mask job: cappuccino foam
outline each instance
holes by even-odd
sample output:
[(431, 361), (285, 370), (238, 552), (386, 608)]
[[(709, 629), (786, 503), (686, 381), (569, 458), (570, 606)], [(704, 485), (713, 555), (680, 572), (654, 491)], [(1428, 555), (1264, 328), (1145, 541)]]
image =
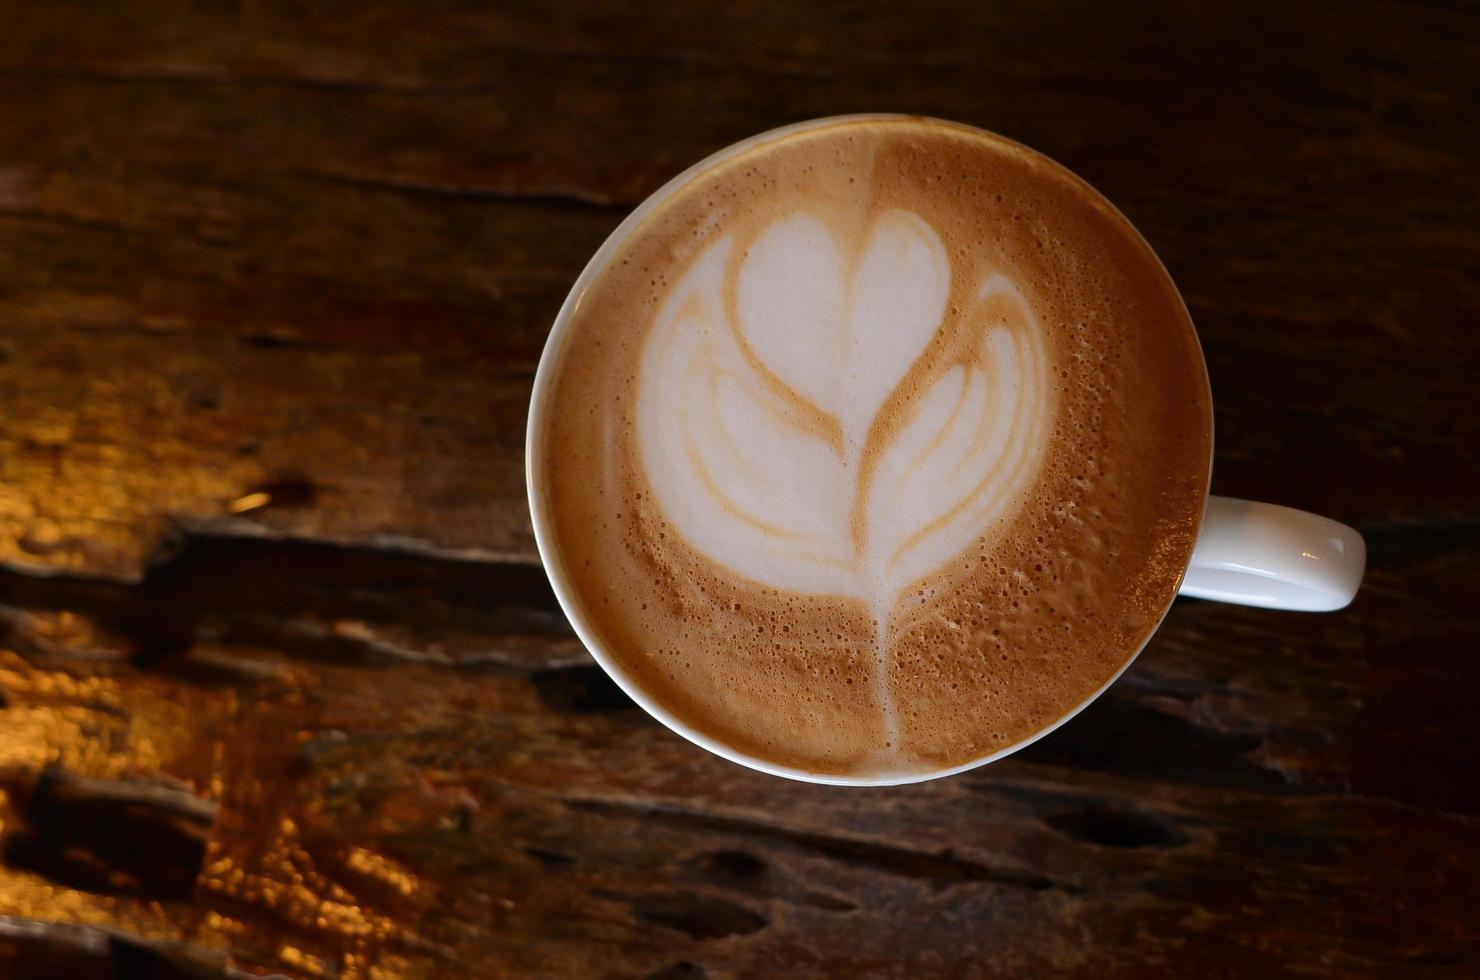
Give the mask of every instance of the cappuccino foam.
[(1206, 377), (1187, 312), (1148, 246), (1094, 191), (1042, 156), (976, 130), (925, 119), (842, 121), (775, 137), (698, 172), (648, 213), (581, 297), (556, 358), (546, 426), (536, 436), (554, 548), (584, 627), (640, 688), (689, 725), (751, 756), (821, 774), (900, 775), (962, 764), (1014, 744), (1052, 724), (1104, 685), (1139, 648), (1172, 598), (1191, 550), (1206, 493), (1211, 435)]

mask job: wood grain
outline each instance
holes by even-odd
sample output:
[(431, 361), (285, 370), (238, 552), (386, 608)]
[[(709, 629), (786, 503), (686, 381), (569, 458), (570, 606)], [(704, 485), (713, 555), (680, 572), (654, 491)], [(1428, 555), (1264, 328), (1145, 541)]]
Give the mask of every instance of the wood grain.
[[(1468, 899), (1480, 869), (1477, 483), (1480, 265), (1475, 169), (1480, 123), (1480, 11), (1440, 3), (1271, 6), (1012, 4), (562, 5), (139, 3), (0, 6), (0, 621), (0, 976), (374, 976), (1465, 976), (1480, 973), (1480, 934)], [(1372, 553), (1366, 588), (1346, 613), (1309, 617), (1182, 601), (1133, 669), (1082, 717), (1014, 758), (960, 777), (902, 789), (847, 791), (775, 781), (703, 754), (647, 719), (590, 661), (559, 616), (533, 553), (522, 483), (523, 419), (535, 358), (569, 282), (623, 213), (688, 162), (751, 133), (808, 116), (877, 109), (930, 113), (993, 128), (1051, 154), (1096, 184), (1142, 229), (1180, 284), (1204, 340), (1217, 402), (1216, 489), (1317, 510), (1360, 527)]]

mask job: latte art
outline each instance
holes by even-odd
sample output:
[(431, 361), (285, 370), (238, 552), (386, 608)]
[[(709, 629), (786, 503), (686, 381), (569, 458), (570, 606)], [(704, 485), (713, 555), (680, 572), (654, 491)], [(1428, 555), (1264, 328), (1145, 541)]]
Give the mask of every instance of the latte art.
[(1016, 744), (1054, 724), (1116, 675), (1159, 621), (1187, 564), (1206, 493), (1212, 422), (1199, 348), (1180, 300), (1146, 244), (1099, 196), (1051, 162), (989, 134), (927, 119), (886, 118), (833, 122), (768, 139), (689, 174), (602, 256), (540, 369), (550, 376), (543, 421), (531, 427), (532, 504), (549, 530), (541, 545), (585, 639), (651, 701), (692, 729), (748, 757), (813, 773), (895, 778), (962, 765)]
[[(638, 380), (637, 434), (647, 478), (677, 532), (703, 555), (737, 575), (784, 591), (851, 596), (865, 602), (877, 621), (879, 659), (887, 657), (888, 625), (902, 590), (957, 556), (1013, 509), (1038, 469), (1052, 402), (1040, 327), (1018, 289), (1000, 272), (963, 291), (964, 304), (951, 308), (953, 269), (941, 239), (924, 219), (906, 210), (887, 210), (872, 221), (858, 249), (849, 251), (819, 220), (801, 212), (777, 220), (747, 244), (727, 234), (703, 251), (663, 301), (647, 339)], [(894, 698), (883, 688), (879, 707), (891, 719)]]

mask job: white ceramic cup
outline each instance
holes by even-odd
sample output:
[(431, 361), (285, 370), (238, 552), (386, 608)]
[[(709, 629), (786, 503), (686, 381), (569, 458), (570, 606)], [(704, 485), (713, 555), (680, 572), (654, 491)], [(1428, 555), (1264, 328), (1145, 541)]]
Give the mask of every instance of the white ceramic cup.
[[(1180, 595), (1274, 609), (1316, 612), (1342, 609), (1354, 598), (1365, 569), (1365, 543), (1355, 529), (1323, 517), (1282, 506), (1209, 495), (1199, 536), (1179, 588)], [(606, 240), (580, 274), (556, 318), (539, 363), (532, 391), (526, 442), (526, 481), (537, 548), (558, 600), (575, 631), (597, 662), (635, 702), (675, 733), (731, 761), (778, 776), (833, 785), (891, 785), (937, 778), (976, 768), (1017, 751), (1061, 726), (1104, 692), (1134, 660), (1140, 649), (1097, 691), (1048, 726), (1013, 745), (955, 767), (877, 777), (824, 774), (780, 765), (746, 754), (683, 723), (637, 685), (602, 646), (571, 589), (555, 543), (545, 497), (541, 450), (553, 377), (574, 316), (587, 291), (631, 233), (661, 202), (702, 172), (756, 144), (815, 127), (853, 120), (897, 118), (890, 114), (867, 114), (810, 120), (757, 135), (711, 155), (672, 179), (635, 209)]]

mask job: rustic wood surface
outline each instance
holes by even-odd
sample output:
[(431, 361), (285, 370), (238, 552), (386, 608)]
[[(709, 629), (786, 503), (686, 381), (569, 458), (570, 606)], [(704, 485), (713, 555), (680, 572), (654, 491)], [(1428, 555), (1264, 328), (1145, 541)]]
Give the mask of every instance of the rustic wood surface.
[[(493, 4), (35, 3), (0, 0), (0, 976), (1043, 976), (1456, 976), (1480, 974), (1480, 621), (1480, 415), (1473, 395), (1480, 373), (1480, 8), (1463, 4), (952, 3)], [(579, 267), (623, 214), (676, 170), (739, 137), (803, 117), (877, 109), (930, 113), (990, 127), (1048, 152), (1100, 187), (1146, 233), (1183, 289), (1206, 346), (1217, 403), (1217, 490), (1310, 508), (1357, 525), (1371, 545), (1369, 580), (1354, 606), (1334, 616), (1283, 614), (1181, 600), (1135, 667), (1083, 717), (1013, 759), (956, 778), (908, 788), (852, 791), (777, 781), (705, 755), (646, 718), (593, 666), (558, 615), (533, 552), (522, 484), (522, 422), (533, 368), (553, 314)]]

